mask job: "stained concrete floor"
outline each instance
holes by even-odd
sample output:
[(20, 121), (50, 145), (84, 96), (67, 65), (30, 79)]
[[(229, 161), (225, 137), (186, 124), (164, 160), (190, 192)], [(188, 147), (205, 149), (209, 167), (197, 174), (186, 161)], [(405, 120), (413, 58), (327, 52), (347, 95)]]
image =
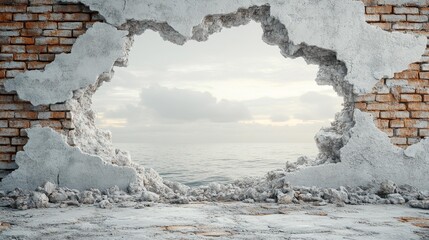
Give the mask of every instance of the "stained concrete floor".
[(0, 239), (330, 239), (375, 239), (379, 240), (384, 239), (394, 240), (429, 239), (429, 211), (411, 208), (407, 206), (383, 205), (350, 206), (342, 207), (331, 205), (320, 207), (307, 205), (248, 204), (240, 203), (209, 203), (205, 204), (173, 205), (156, 205), (139, 209), (126, 208), (101, 209), (94, 206), (74, 207), (62, 209), (55, 208), (20, 211), (0, 208)]

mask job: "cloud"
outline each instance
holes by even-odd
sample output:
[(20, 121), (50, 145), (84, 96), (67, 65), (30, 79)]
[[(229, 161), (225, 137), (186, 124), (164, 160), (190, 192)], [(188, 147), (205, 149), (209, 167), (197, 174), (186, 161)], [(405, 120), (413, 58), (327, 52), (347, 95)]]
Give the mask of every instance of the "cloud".
[(223, 100), (219, 101), (209, 93), (175, 88), (167, 88), (156, 85), (151, 85), (151, 86), (142, 90), (141, 97), (141, 103), (144, 107), (152, 110), (159, 116), (163, 118), (190, 121), (205, 119), (215, 122), (234, 122), (251, 119), (251, 115), (248, 109), (241, 103), (233, 101)]

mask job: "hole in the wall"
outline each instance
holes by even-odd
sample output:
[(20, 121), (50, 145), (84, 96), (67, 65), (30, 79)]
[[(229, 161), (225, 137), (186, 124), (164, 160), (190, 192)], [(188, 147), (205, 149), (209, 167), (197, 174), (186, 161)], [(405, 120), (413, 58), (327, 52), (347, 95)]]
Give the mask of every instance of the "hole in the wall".
[(211, 36), (209, 41), (202, 43), (191, 41), (182, 46), (163, 41), (156, 32), (147, 32), (136, 38), (129, 59), (129, 66), (125, 68), (117, 68), (115, 76), (111, 82), (101, 87), (94, 96), (94, 108), (98, 113), (98, 127), (112, 130), (114, 142), (119, 149), (130, 151), (133, 160), (147, 167), (152, 167), (168, 180), (178, 181), (190, 185), (206, 184), (211, 181), (227, 182), (237, 178), (249, 176), (261, 176), (268, 171), (278, 168), (283, 168), (286, 161), (296, 161), (299, 156), (306, 155), (315, 158), (318, 152), (314, 139), (315, 133), (321, 128), (330, 124), (334, 119), (335, 113), (340, 111), (342, 100), (330, 86), (318, 86), (315, 80), (318, 69), (318, 65), (308, 65), (302, 58), (292, 59), (282, 57), (277, 46), (269, 46), (261, 40), (262, 30), (259, 24), (252, 22), (244, 26), (233, 29), (225, 29), (222, 33)]

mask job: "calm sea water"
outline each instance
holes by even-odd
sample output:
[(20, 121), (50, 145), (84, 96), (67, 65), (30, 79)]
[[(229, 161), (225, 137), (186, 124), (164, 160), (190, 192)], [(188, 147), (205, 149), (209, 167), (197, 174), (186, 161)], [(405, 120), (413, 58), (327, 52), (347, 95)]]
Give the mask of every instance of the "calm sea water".
[(134, 161), (143, 165), (147, 168), (154, 168), (165, 179), (177, 181), (190, 186), (194, 186), (206, 184), (210, 182), (218, 182), (227, 183), (239, 178), (251, 176), (263, 176), (267, 172), (275, 169), (284, 168), (286, 161), (295, 161), (300, 156), (305, 155), (311, 157), (316, 156), (318, 151), (315, 144), (287, 143), (239, 143), (193, 144), (157, 144), (135, 143), (119, 143), (115, 145), (120, 149), (129, 151)]

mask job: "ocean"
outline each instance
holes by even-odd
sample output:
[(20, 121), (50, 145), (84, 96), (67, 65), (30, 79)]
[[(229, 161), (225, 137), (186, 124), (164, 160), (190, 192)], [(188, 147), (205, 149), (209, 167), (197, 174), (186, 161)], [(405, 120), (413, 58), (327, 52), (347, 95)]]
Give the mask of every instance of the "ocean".
[(182, 183), (191, 186), (195, 186), (207, 184), (211, 182), (228, 183), (243, 177), (264, 176), (268, 171), (283, 168), (287, 161), (296, 161), (297, 157), (304, 156), (315, 157), (319, 151), (314, 143), (223, 143), (191, 144), (179, 143), (181, 144), (158, 144), (136, 143), (117, 143), (116, 146), (121, 149), (130, 152), (133, 161), (141, 164), (147, 168), (153, 168), (165, 179)]

